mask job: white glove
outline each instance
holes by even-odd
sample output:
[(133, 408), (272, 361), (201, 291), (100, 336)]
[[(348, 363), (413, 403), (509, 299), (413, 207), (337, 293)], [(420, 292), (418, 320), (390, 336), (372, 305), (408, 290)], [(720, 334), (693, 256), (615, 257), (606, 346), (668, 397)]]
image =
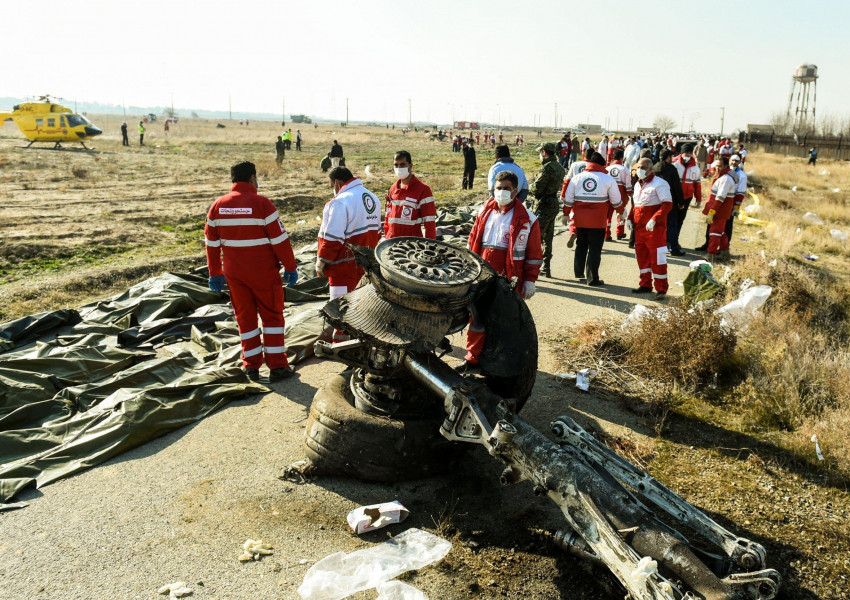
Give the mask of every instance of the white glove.
[(316, 276), (319, 277), (323, 277), (324, 275), (325, 263), (317, 258), (316, 265)]
[(523, 285), (523, 296), (525, 300), (529, 300), (536, 292), (536, 288), (535, 283), (530, 281), (526, 281)]
[(563, 214), (561, 219), (562, 223), (563, 226), (568, 227), (569, 223), (569, 216), (565, 214)]
[(647, 223), (645, 227), (646, 231), (653, 232), (656, 224), (656, 220), (652, 219), (647, 222)]

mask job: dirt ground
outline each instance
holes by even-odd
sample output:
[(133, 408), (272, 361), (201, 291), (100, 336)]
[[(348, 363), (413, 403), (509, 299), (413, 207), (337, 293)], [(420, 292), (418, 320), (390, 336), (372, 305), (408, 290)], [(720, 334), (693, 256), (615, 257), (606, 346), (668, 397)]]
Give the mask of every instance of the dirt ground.
[[(26, 509), (0, 514), (0, 598), (157, 598), (156, 588), (173, 581), (186, 581), (199, 599), (298, 598), (296, 590), (309, 566), (329, 553), (359, 549), (416, 525), (450, 539), (454, 545), (446, 560), (404, 578), (432, 598), (606, 599), (623, 597), (609, 576), (557, 550), (546, 537), (565, 523), (552, 504), (524, 485), (499, 487), (500, 465), (477, 448), (442, 475), (421, 481), (375, 484), (323, 477), (303, 484), (281, 479), (285, 467), (303, 457), (302, 444), (307, 410), (317, 388), (343, 366), (313, 359), (299, 367), (297, 378), (272, 385), (274, 393), (242, 399), (199, 423), (167, 435), (93, 469), (18, 498), (31, 502)], [(354, 132), (350, 144), (334, 130), (308, 130), (304, 153), (275, 170), (268, 136), (280, 133), (269, 124), (252, 123), (249, 130), (230, 123), (224, 131), (207, 124), (161, 140), (154, 130), (145, 149), (122, 150), (119, 137), (112, 133), (97, 144), (101, 154), (18, 149), (19, 139), (0, 139), (0, 189), (7, 201), (0, 208), (0, 263), (5, 281), (0, 288), (5, 319), (66, 302), (71, 306), (126, 286), (127, 281), (168, 265), (200, 263), (203, 215), (210, 201), (227, 189), (227, 164), (261, 154), (261, 189), (279, 204), (287, 227), (306, 242), (313, 234), (315, 217), (330, 194), (317, 162), (338, 135), (356, 171), (377, 163), (385, 166), (369, 186), (382, 195), (390, 183), (387, 153), (409, 140), (392, 131)], [(757, 452), (742, 452), (749, 441), (678, 418), (659, 429), (638, 398), (627, 403), (595, 390), (584, 394), (554, 377), (570, 366), (559, 364), (554, 340), (563, 328), (603, 314), (622, 320), (633, 305), (638, 266), (624, 242), (606, 245), (601, 271), (607, 285), (602, 290), (584, 287), (570, 278), (572, 257), (562, 234), (556, 238), (555, 279), (540, 279), (537, 296), (529, 301), (541, 339), (540, 368), (534, 394), (521, 415), (544, 433), (553, 418), (564, 413), (614, 438), (662, 481), (735, 531), (767, 545), (769, 562), (788, 582), (782, 598), (848, 598), (846, 580), (820, 574), (820, 556), (849, 565), (845, 531), (848, 518), (846, 494), (781, 465), (759, 463)], [(410, 149), (440, 203), (461, 204), (481, 196), (458, 191), (461, 158), (418, 138)], [(407, 522), (358, 538), (349, 531), (344, 515), (357, 506), (398, 499), (412, 512)], [(259, 538), (274, 544), (274, 554), (257, 562), (239, 563), (242, 542)], [(671, 294), (680, 294), (690, 257), (670, 260)], [(697, 245), (700, 227), (691, 219), (681, 238), (685, 248)], [(829, 529), (835, 531), (834, 545), (809, 544)], [(520, 151), (522, 166), (533, 167), (534, 148)], [(94, 121), (111, 133), (121, 124), (114, 118)], [(757, 494), (735, 494), (736, 485), (760, 490)], [(463, 339), (456, 335), (454, 358), (460, 359)], [(724, 484), (700, 484), (706, 473)], [(806, 491), (804, 497), (786, 491), (791, 484)], [(235, 127), (233, 147), (226, 140)], [(374, 591), (353, 598), (375, 598)]]

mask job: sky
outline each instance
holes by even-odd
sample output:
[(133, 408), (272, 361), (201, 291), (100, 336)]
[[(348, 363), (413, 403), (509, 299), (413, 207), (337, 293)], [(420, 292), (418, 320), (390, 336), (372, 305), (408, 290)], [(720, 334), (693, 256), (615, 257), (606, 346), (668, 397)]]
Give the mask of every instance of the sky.
[(462, 120), (550, 127), (589, 122), (615, 129), (650, 125), (658, 114), (672, 117), (678, 129), (720, 132), (722, 115), (724, 133), (768, 120), (773, 113), (786, 111), (794, 68), (803, 62), (818, 65), (817, 114), (848, 115), (850, 39), (850, 2), (844, 0), (710, 2), (645, 0), (641, 3), (606, 0), (582, 1), (426, 0), (401, 2), (384, 0), (162, 1), (75, 0), (71, 2), (0, 0), (5, 20), (0, 43), (4, 64), (0, 71), (0, 96), (26, 97), (49, 93), (63, 99), (143, 106), (173, 105), (184, 115), (192, 108), (310, 115), (345, 120), (347, 100), (351, 121), (407, 122), (409, 111), (414, 120), (441, 123)]

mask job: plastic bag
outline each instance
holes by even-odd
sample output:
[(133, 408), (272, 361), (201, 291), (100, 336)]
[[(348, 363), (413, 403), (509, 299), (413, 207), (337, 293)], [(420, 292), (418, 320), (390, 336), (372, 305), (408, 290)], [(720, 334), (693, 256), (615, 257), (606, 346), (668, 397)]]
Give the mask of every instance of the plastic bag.
[(758, 310), (765, 303), (772, 292), (772, 287), (765, 285), (760, 285), (747, 288), (740, 293), (739, 298), (722, 307), (715, 312), (723, 317), (720, 324), (721, 328), (742, 328), (746, 327), (749, 321)]
[(445, 557), (452, 547), (451, 543), (439, 537), (414, 527), (386, 542), (347, 554), (343, 552), (337, 552), (324, 558), (310, 568), (298, 590), (298, 594), (306, 600), (339, 600), (357, 592), (373, 588), (410, 570), (422, 568)]
[(824, 225), (823, 220), (814, 213), (810, 212), (806, 212), (801, 219), (805, 222), (814, 225)]
[(627, 317), (622, 326), (622, 329), (638, 324), (643, 318), (652, 311), (644, 305), (639, 304), (634, 306), (632, 310)]
[(378, 593), (378, 600), (428, 600), (427, 596), (422, 592), (414, 587), (399, 581), (390, 581), (381, 584), (377, 589)]
[(830, 230), (831, 235), (835, 240), (840, 241), (847, 241), (849, 235), (845, 232), (837, 229)]

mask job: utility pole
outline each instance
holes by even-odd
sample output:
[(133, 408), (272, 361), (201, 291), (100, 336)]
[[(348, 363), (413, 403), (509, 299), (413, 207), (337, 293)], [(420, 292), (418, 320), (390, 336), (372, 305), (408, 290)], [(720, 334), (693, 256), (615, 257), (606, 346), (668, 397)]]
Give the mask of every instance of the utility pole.
[(619, 107), (617, 107), (616, 110), (616, 127), (618, 134), (619, 132)]
[(412, 101), (409, 97), (408, 101), (409, 115), (409, 127), (412, 128)]
[(722, 137), (724, 127), (725, 119), (725, 107), (721, 107), (721, 127), (720, 134)]
[(172, 91), (171, 93), (171, 112), (170, 116), (173, 117), (175, 116), (174, 108), (173, 93)]
[(554, 105), (554, 128), (558, 128), (558, 111), (557, 102), (555, 102)]
[(346, 97), (346, 122), (345, 120), (346, 126), (348, 126), (349, 120), (349, 99), (350, 98)]
[(285, 96), (283, 96), (282, 99), (282, 123), (285, 123)]
[(233, 121), (232, 120), (232, 104), (231, 97), (229, 94), (228, 98), (229, 110), (229, 120)]

